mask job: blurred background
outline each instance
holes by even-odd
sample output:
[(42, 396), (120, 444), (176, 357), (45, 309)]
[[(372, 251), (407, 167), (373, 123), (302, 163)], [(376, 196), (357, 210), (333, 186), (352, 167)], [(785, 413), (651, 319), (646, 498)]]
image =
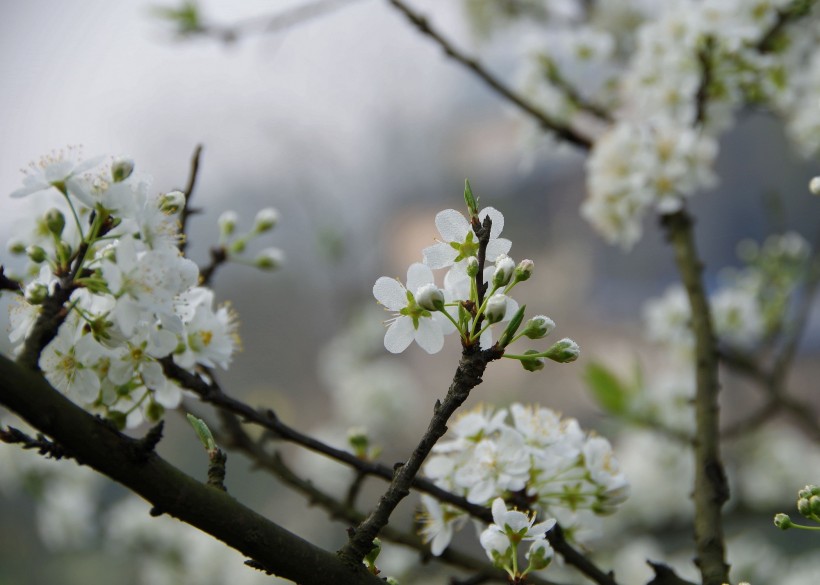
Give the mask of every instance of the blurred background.
[[(513, 241), (512, 258), (535, 260), (535, 278), (520, 289), (516, 299), (556, 320), (558, 337), (570, 336), (582, 346), (582, 359), (572, 365), (551, 365), (538, 376), (512, 362), (493, 366), (469, 403), (537, 402), (579, 419), (584, 427), (611, 435), (615, 427), (591, 400), (582, 379), (585, 360), (596, 359), (628, 373), (636, 361), (649, 367), (654, 355), (641, 335), (641, 306), (676, 280), (671, 253), (651, 219), (645, 226), (647, 234), (630, 254), (606, 245), (578, 215), (584, 195), (584, 156), (532, 133), (527, 121), (411, 26), (385, 2), (374, 0), (338, 2), (318, 16), (229, 43), (207, 38), (179, 41), (146, 1), (34, 1), (0, 4), (0, 195), (19, 187), (24, 166), (52, 150), (80, 144), (85, 155), (131, 155), (159, 192), (185, 187), (194, 146), (204, 145), (194, 204), (205, 211), (190, 223), (189, 256), (203, 264), (217, 236), (216, 219), (223, 210), (234, 209), (248, 229), (258, 208), (272, 206), (280, 210), (280, 224), (259, 246), (276, 245), (286, 253), (284, 268), (271, 274), (230, 263), (213, 280), (218, 299), (230, 302), (239, 315), (243, 349), (220, 379), (227, 390), (253, 404), (275, 408), (284, 421), (343, 447), (347, 423), (366, 424), (368, 413), (349, 413), (338, 423), (340, 372), (356, 360), (377, 361), (390, 369), (407, 418), (382, 441), (385, 463), (400, 459), (424, 429), (433, 401), (445, 393), (459, 353), (454, 337), (442, 353), (431, 357), (414, 345), (400, 356), (389, 356), (380, 343), (384, 315), (372, 296), (372, 284), (381, 275), (401, 277), (438, 234), (432, 219), (441, 208), (463, 208), (463, 180), (468, 177), (483, 206), (494, 206), (505, 214), (504, 235)], [(692, 206), (709, 285), (714, 287), (722, 267), (737, 265), (736, 243), (745, 237), (760, 240), (784, 226), (813, 240), (819, 211), (805, 191), (817, 161), (803, 162), (791, 151), (776, 120), (750, 112), (722, 140), (717, 168), (720, 186), (695, 198)], [(50, 547), (37, 537), (44, 528), (29, 494), (13, 488), (15, 447), (0, 446), (0, 533), (0, 585), (105, 582), (138, 583), (123, 561), (96, 544), (103, 533), (81, 535), (83, 526), (61, 526)], [(281, 524), (332, 549), (345, 531), (264, 474), (252, 471), (240, 455), (229, 458), (228, 490)], [(486, 38), (466, 18), (470, 2), (416, 0), (416, 5), (457, 45), (513, 84), (523, 55), (513, 27)], [(207, 461), (182, 418), (171, 413), (161, 452), (194, 476), (204, 477)], [(288, 11), (306, 2), (212, 2), (200, 3), (205, 17), (225, 24)], [(23, 218), (51, 204), (47, 193), (35, 200), (0, 198), (0, 233), (12, 236)], [(810, 360), (820, 340), (816, 313), (812, 316), (793, 384), (814, 389), (818, 366)], [(342, 469), (283, 448), (318, 483), (345, 484)], [(759, 399), (747, 390), (723, 396), (730, 420)], [(784, 463), (794, 477), (784, 477), (783, 508), (793, 504), (792, 491), (815, 479)], [(122, 494), (105, 483), (95, 488), (104, 502), (114, 502)], [(766, 508), (761, 522), (739, 532), (763, 533), (772, 524)], [(816, 456), (816, 447), (796, 438), (801, 454)], [(690, 532), (684, 521), (673, 526), (684, 543)], [(371, 479), (365, 494), (378, 493), (383, 484)], [(8, 297), (4, 296), (0, 318), (7, 325)], [(230, 568), (248, 574), (237, 554)], [(406, 521), (413, 514), (414, 501), (401, 510)]]

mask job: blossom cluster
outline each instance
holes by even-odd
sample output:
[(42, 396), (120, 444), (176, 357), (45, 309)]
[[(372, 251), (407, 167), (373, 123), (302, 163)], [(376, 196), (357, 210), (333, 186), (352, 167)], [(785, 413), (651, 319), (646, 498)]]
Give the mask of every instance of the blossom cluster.
[[(428, 353), (436, 353), (443, 348), (445, 335), (458, 331), (463, 345), (487, 349), (495, 345), (502, 349), (521, 337), (540, 339), (547, 336), (555, 327), (555, 323), (543, 314), (530, 319), (518, 334), (525, 310), (509, 294), (516, 285), (529, 279), (534, 267), (532, 260), (523, 260), (517, 264), (507, 255), (512, 245), (510, 240), (500, 237), (504, 224), (504, 216), (491, 206), (478, 212), (470, 185), (466, 182), (465, 197), (470, 215), (469, 219), (456, 210), (448, 209), (438, 213), (434, 221), (442, 239), (423, 251), (423, 263), (415, 262), (408, 268), (406, 285), (394, 278), (380, 277), (373, 286), (373, 293), (378, 302), (395, 314), (389, 321), (384, 340), (385, 348), (394, 353), (401, 353), (414, 341)], [(560, 362), (574, 361), (580, 352), (577, 344), (569, 339), (562, 339), (545, 351), (530, 350), (522, 355), (504, 354), (508, 358), (520, 360), (524, 368), (533, 371), (543, 368), (545, 358)], [(433, 269), (447, 269), (441, 289), (436, 285)], [(493, 325), (507, 323), (502, 334), (494, 341)], [(493, 262), (480, 274), (482, 262)], [(482, 233), (487, 237), (483, 245), (479, 240)], [(484, 231), (489, 223), (489, 234)]]
[[(440, 487), (463, 497), (473, 504), (487, 505), (499, 498), (523, 502), (541, 517), (557, 519), (569, 538), (584, 543), (598, 533), (599, 516), (613, 513), (628, 496), (629, 486), (607, 439), (583, 432), (576, 419), (562, 419), (559, 414), (549, 409), (515, 403), (508, 408), (495, 411), (485, 405), (459, 416), (451, 426), (451, 438), (436, 445), (432, 456), (425, 465), (424, 473)], [(423, 517), (422, 535), (431, 545), (433, 555), (439, 555), (447, 547), (454, 533), (467, 520), (465, 513), (450, 505), (422, 495)]]
[[(17, 198), (48, 190), (62, 196), (62, 207), (51, 207), (25, 236), (10, 241), (9, 250), (27, 259), (20, 278), (22, 290), (11, 310), (11, 340), (19, 354), (43, 310), (44, 302), (59, 290), (68, 293), (67, 314), (53, 340), (40, 353), (39, 366), (50, 383), (80, 405), (103, 413), (118, 425), (132, 427), (146, 418), (156, 421), (166, 408), (175, 408), (181, 400), (181, 389), (164, 374), (160, 360), (170, 358), (179, 366), (191, 371), (198, 366), (226, 368), (239, 344), (235, 314), (226, 306), (214, 307), (214, 291), (199, 285), (199, 270), (196, 264), (182, 255), (179, 215), (185, 205), (185, 195), (178, 191), (155, 194), (150, 191), (151, 178), (134, 172), (134, 162), (125, 158), (80, 160), (76, 149), (52, 154), (29, 168), (22, 188), (11, 194)], [(260, 231), (265, 231), (275, 224), (275, 211), (263, 210), (259, 217)]]

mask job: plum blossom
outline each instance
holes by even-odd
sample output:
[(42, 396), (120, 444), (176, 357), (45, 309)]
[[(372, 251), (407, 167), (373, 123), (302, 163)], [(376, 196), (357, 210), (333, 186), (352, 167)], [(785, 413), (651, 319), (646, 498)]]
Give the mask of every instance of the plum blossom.
[[(476, 256), (478, 252), (479, 244), (477, 237), (473, 231), (470, 222), (458, 211), (451, 209), (440, 211), (436, 216), (435, 223), (443, 240), (423, 250), (424, 263), (431, 268), (435, 269), (455, 266), (461, 272), (466, 272), (466, 263), (468, 258)], [(489, 241), (486, 252), (486, 259), (490, 262), (494, 262), (500, 255), (505, 254), (510, 250), (512, 244), (510, 240), (499, 237), (504, 225), (504, 219), (501, 213), (491, 206), (480, 211), (478, 215), (479, 221), (483, 222), (485, 217), (489, 217), (492, 223)]]
[(402, 285), (396, 278), (380, 277), (373, 286), (373, 293), (378, 302), (388, 310), (397, 312), (395, 317), (388, 321), (389, 325), (384, 340), (385, 349), (393, 353), (401, 353), (415, 340), (424, 350), (431, 354), (436, 353), (442, 349), (444, 333), (452, 330), (449, 321), (439, 312), (432, 312), (421, 307), (415, 299), (420, 291), (427, 293), (426, 285), (434, 284), (434, 277), (431, 269), (423, 264), (415, 263), (408, 268), (406, 286)]
[(85, 160), (79, 160), (79, 153), (77, 148), (69, 148), (65, 150), (56, 151), (44, 157), (39, 161), (30, 165), (23, 180), (23, 186), (11, 193), (11, 198), (21, 198), (54, 187), (64, 193), (68, 191), (74, 192), (82, 190), (77, 180), (81, 174), (99, 165), (104, 157), (97, 157)]

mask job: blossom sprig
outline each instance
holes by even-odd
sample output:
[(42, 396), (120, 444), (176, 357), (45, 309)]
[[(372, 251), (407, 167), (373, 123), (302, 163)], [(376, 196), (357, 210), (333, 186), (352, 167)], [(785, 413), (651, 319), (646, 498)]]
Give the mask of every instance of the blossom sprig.
[(255, 267), (262, 270), (274, 270), (280, 268), (284, 261), (284, 253), (277, 247), (267, 247), (260, 251), (251, 259), (244, 256), (248, 246), (253, 240), (275, 228), (279, 221), (279, 215), (276, 209), (270, 207), (261, 209), (256, 213), (252, 227), (249, 231), (241, 233), (237, 231), (239, 220), (238, 214), (231, 210), (223, 212), (219, 217), (217, 221), (219, 232), (219, 254), (214, 255), (224, 261), (231, 261)]
[[(424, 467), (424, 474), (438, 486), (467, 499), (470, 503), (491, 506), (496, 499), (526, 498), (531, 511), (545, 518), (557, 518), (569, 539), (585, 540), (598, 531), (598, 517), (613, 514), (629, 494), (629, 485), (607, 440), (596, 435), (584, 433), (575, 419), (565, 419), (550, 409), (517, 404), (495, 411), (487, 406), (480, 406), (457, 417), (451, 425), (451, 437), (437, 444)], [(421, 535), (431, 546), (433, 555), (439, 555), (447, 547), (454, 533), (466, 520), (466, 513), (424, 496)], [(504, 553), (508, 548), (496, 534), (488, 542), (496, 545), (492, 550), (501, 555), (498, 562), (513, 562)], [(531, 554), (540, 555), (548, 551), (538, 549)]]
[[(800, 514), (807, 519), (820, 524), (820, 486), (812, 485), (807, 485), (798, 492), (798, 497), (796, 506)], [(792, 528), (796, 528), (806, 530), (820, 531), (820, 525), (814, 526), (803, 525), (794, 523), (788, 515), (784, 513), (777, 513), (774, 518), (775, 527), (785, 530)]]
[[(436, 214), (435, 222), (442, 240), (423, 250), (423, 263), (415, 263), (408, 269), (406, 285), (394, 278), (380, 277), (372, 288), (375, 299), (396, 316), (389, 320), (384, 342), (387, 349), (394, 353), (402, 353), (414, 340), (428, 353), (436, 353), (443, 348), (445, 335), (457, 330), (462, 346), (503, 349), (521, 338), (539, 339), (549, 334), (556, 324), (548, 317), (540, 315), (530, 319), (519, 334), (526, 308), (521, 306), (509, 295), (517, 285), (530, 279), (534, 269), (533, 260), (526, 259), (516, 264), (508, 254), (512, 244), (510, 240), (500, 237), (505, 220), (500, 211), (489, 207), (480, 210), (469, 182), (465, 182), (464, 198), (468, 209), (468, 218), (452, 208)], [(505, 356), (521, 360), (525, 368), (535, 370), (545, 358), (560, 362), (572, 361), (578, 357), (578, 345), (566, 338), (541, 353)], [(434, 269), (448, 269), (441, 287), (436, 284)], [(501, 336), (494, 337), (493, 330), (502, 328)]]
[[(145, 419), (158, 420), (167, 408), (176, 408), (182, 399), (179, 386), (165, 376), (160, 360), (171, 359), (190, 372), (200, 366), (226, 368), (239, 345), (235, 314), (227, 307), (214, 307), (214, 292), (198, 285), (200, 274), (195, 263), (181, 255), (179, 247), (185, 235), (180, 232), (179, 215), (187, 204), (183, 192), (151, 193), (151, 178), (134, 171), (134, 161), (126, 157), (81, 160), (74, 149), (52, 154), (31, 167), (14, 197), (23, 197), (38, 191), (53, 190), (63, 198), (61, 204), (35, 219), (26, 236), (14, 238), (8, 247), (12, 253), (24, 253), (29, 261), (18, 279), (22, 287), (11, 310), (10, 338), (16, 353), (38, 365), (50, 383), (84, 408), (102, 413), (119, 426), (133, 427)], [(253, 229), (257, 234), (268, 230), (276, 223), (276, 215), (260, 214)], [(43, 324), (53, 317), (56, 309), (62, 311), (51, 332), (42, 333)]]
[[(487, 555), (496, 567), (505, 571), (514, 582), (518, 582), (533, 570), (542, 570), (549, 565), (554, 555), (554, 551), (546, 540), (546, 533), (555, 526), (556, 520), (552, 518), (535, 524), (535, 514), (526, 514), (517, 510), (508, 510), (503, 498), (496, 498), (492, 505), (493, 522), (481, 534), (479, 540)], [(526, 555), (529, 564), (522, 571), (519, 567), (518, 546), (524, 542), (531, 542)]]

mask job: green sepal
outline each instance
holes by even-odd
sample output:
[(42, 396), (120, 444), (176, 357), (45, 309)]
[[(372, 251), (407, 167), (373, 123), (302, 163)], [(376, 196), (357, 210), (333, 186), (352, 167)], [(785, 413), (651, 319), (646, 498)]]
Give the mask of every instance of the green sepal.
[(518, 310), (513, 317), (505, 330), (499, 339), (498, 344), (500, 348), (505, 348), (512, 340), (520, 326), (523, 320), (526, 307), (526, 305), (522, 305)]

